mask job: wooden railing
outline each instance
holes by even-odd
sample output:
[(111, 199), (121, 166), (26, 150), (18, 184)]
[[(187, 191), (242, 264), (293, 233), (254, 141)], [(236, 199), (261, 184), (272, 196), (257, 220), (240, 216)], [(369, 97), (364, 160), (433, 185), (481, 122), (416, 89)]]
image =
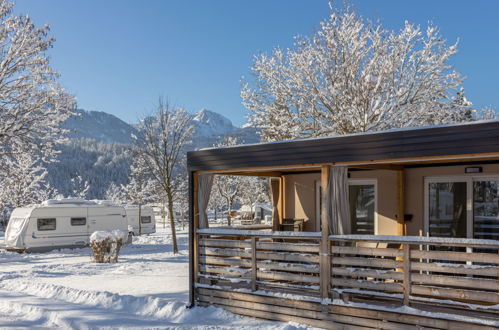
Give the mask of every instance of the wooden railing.
[(473, 308), (488, 308), (499, 303), (499, 242), (494, 240), (436, 238), (414, 237), (360, 236), (329, 236), (332, 243), (332, 276), (331, 283), (334, 292), (365, 296), (368, 295), (395, 300), (407, 305), (413, 302), (422, 302), (444, 304), (463, 307), (472, 305)]
[[(383, 300), (407, 305), (415, 303), (446, 305), (497, 310), (490, 306), (499, 305), (499, 241), (487, 240), (384, 236), (329, 236), (327, 245), (321, 245), (321, 233), (274, 232), (264, 231), (203, 229), (197, 231), (197, 262), (196, 282), (201, 286), (221, 287), (234, 291), (261, 291), (289, 296), (293, 294), (306, 299), (312, 298), (324, 302), (323, 281), (322, 276), (328, 275), (331, 286), (326, 295), (333, 299)], [(323, 264), (331, 267), (329, 272), (321, 271), (321, 255), (328, 255), (328, 262)], [(327, 246), (330, 251), (321, 252), (321, 246)]]
[(307, 296), (319, 297), (319, 247), (320, 233), (274, 232), (238, 230), (198, 230), (198, 252), (199, 258), (198, 275), (198, 282), (212, 285), (228, 287), (235, 289), (252, 291), (261, 290), (268, 292), (283, 293), (292, 293)]

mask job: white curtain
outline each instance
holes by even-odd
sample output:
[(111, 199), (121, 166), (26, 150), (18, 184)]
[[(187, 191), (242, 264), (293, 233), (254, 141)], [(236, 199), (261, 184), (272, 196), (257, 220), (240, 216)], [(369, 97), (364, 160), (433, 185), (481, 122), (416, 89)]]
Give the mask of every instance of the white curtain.
[(330, 232), (334, 235), (345, 235), (350, 234), (351, 230), (350, 217), (349, 196), (348, 175), (348, 168), (345, 166), (331, 166), (330, 177), (330, 196), (331, 202)]
[(211, 174), (202, 174), (199, 176), (198, 199), (199, 228), (208, 228), (208, 217), (206, 212), (209, 201), (213, 183), (214, 176)]
[(280, 179), (276, 178), (271, 178), (270, 181), (270, 195), (272, 203), (273, 208), (272, 209), (272, 227), (274, 231), (278, 230), (279, 218), (279, 213), (278, 208), (277, 206), (280, 195), (280, 189), (279, 191), (280, 183)]

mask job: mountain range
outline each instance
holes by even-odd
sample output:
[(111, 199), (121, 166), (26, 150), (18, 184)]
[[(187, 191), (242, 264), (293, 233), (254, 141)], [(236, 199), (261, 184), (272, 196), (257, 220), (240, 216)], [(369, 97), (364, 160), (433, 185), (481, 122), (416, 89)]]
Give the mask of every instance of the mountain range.
[[(64, 122), (63, 127), (70, 131), (68, 137), (72, 140), (91, 139), (97, 142), (109, 144), (109, 143), (128, 144), (132, 143), (131, 135), (137, 133), (136, 125), (127, 123), (112, 114), (100, 111), (89, 111), (78, 109), (76, 115)], [(257, 130), (251, 126), (237, 127), (226, 117), (213, 111), (203, 109), (192, 115), (192, 122), (193, 127), (192, 144), (188, 149), (193, 150), (209, 147), (220, 141), (225, 136), (232, 136), (237, 138), (239, 142), (245, 144), (258, 142), (259, 139)]]
[[(112, 182), (119, 186), (128, 183), (130, 160), (127, 149), (132, 142), (132, 135), (137, 133), (136, 125), (127, 123), (112, 114), (99, 111), (88, 111), (79, 109), (76, 116), (72, 117), (63, 123), (63, 127), (69, 130), (68, 141), (60, 147), (60, 153), (57, 157), (58, 161), (47, 165), (48, 172), (47, 181), (61, 194), (65, 196), (74, 196), (78, 194), (80, 188), (74, 186), (74, 182), (88, 182), (89, 188), (86, 198), (93, 199), (102, 199), (106, 197), (106, 191)], [(187, 151), (210, 147), (219, 142), (226, 136), (233, 136), (242, 144), (255, 143), (259, 141), (257, 129), (249, 126), (237, 127), (227, 118), (220, 114), (209, 110), (203, 109), (192, 115), (193, 134), (191, 138), (192, 143), (186, 148)]]

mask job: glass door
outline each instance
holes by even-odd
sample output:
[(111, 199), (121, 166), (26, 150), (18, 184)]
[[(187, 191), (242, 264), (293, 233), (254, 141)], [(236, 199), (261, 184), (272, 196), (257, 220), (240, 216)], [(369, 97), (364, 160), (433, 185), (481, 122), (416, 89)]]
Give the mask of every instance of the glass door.
[(349, 185), (349, 201), (351, 228), (351, 234), (358, 234), (373, 235), (377, 233), (375, 219), (377, 210), (376, 209), (376, 181), (370, 180), (350, 180)]
[(427, 189), (428, 206), (427, 227), (427, 233), (429, 236), (442, 237), (450, 237), (463, 238), (468, 237), (467, 228), (467, 217), (468, 183), (465, 181), (435, 181), (433, 182), (428, 182)]
[(473, 183), (473, 238), (490, 239), (499, 240), (499, 200), (498, 196), (499, 178), (482, 178), (484, 179), (476, 178)]
[(470, 177), (441, 178), (425, 178), (425, 231), (427, 236), (490, 239), (499, 239), (499, 176), (478, 176)]

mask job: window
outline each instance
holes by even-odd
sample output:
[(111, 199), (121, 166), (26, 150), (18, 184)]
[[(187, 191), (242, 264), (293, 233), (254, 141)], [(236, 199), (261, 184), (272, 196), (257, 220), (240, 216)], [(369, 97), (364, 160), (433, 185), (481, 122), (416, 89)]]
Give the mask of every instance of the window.
[(41, 219), (37, 219), (37, 229), (40, 231), (44, 231), (55, 230), (56, 228), (56, 219), (54, 218), (43, 218)]
[(376, 186), (374, 181), (366, 181), (362, 180), (356, 181), (352, 180), (349, 184), (350, 217), (351, 223), (351, 234), (357, 234), (374, 235), (375, 233), (376, 197)]
[(499, 180), (478, 180), (473, 182), (473, 238), (492, 239), (496, 240), (499, 239), (499, 197), (498, 193), (499, 189)]
[[(376, 194), (377, 196), (377, 183), (376, 179), (351, 179), (349, 182), (349, 201), (351, 228), (351, 234), (357, 234), (374, 235), (377, 231), (376, 227), (377, 209)], [(315, 185), (316, 215), (316, 231), (321, 231), (320, 215), (321, 217), (321, 187), (320, 180), (316, 180)]]
[(74, 217), (76, 218), (71, 218), (71, 225), (74, 226), (82, 226), (86, 225), (86, 218), (84, 217)]
[(425, 208), (426, 228), (425, 232), (430, 236), (445, 237), (454, 237), (492, 239), (499, 239), (499, 177), (479, 176), (464, 176), (466, 177), (426, 178), (426, 204)]
[(439, 237), (467, 237), (467, 214), (466, 210), (467, 196), (467, 182), (449, 181), (447, 182), (431, 182), (428, 187), (429, 195), (429, 235)]
[(141, 216), (141, 223), (151, 223), (151, 216)]

